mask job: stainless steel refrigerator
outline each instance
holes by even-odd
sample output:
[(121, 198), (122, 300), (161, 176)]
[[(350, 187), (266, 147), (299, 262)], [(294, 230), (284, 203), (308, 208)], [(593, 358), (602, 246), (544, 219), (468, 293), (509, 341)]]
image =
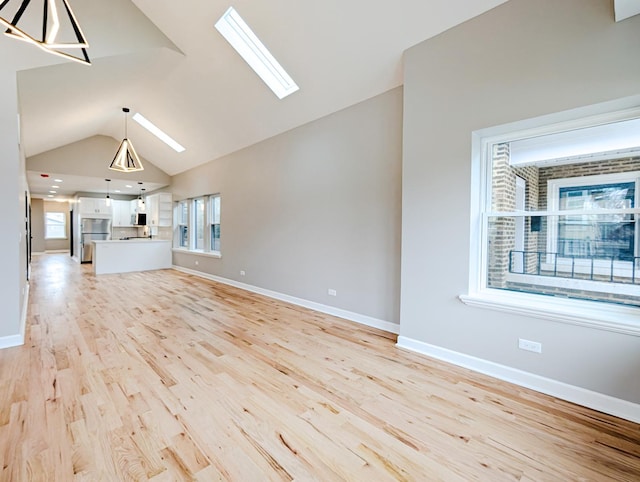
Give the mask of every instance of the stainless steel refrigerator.
[(81, 220), (81, 263), (91, 263), (93, 256), (93, 246), (92, 241), (97, 240), (107, 240), (111, 238), (111, 219), (83, 218)]

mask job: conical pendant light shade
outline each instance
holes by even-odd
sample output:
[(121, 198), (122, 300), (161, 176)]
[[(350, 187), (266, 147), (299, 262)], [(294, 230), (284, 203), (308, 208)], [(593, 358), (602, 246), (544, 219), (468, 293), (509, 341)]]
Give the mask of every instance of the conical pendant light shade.
[(127, 137), (127, 126), (126, 122), (129, 109), (125, 107), (122, 109), (125, 114), (125, 136), (118, 149), (113, 160), (108, 168), (110, 169), (122, 172), (132, 172), (145, 170), (138, 156), (132, 143)]
[[(89, 65), (91, 64), (87, 52), (88, 44), (67, 0), (44, 0), (44, 9), (41, 2), (30, 2), (30, 0), (4, 0), (0, 5), (0, 24), (7, 28), (4, 34), (30, 43), (50, 53), (72, 60)], [(79, 49), (81, 55), (76, 55)]]

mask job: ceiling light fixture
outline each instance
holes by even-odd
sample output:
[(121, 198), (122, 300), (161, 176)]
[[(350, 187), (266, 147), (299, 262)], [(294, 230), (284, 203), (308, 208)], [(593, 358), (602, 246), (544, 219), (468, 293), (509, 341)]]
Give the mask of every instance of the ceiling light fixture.
[(122, 110), (125, 116), (125, 133), (124, 138), (119, 147), (114, 158), (109, 167), (109, 169), (127, 173), (127, 172), (142, 171), (144, 168), (131, 142), (127, 137), (127, 116), (130, 111), (128, 107), (123, 107)]
[[(6, 27), (5, 35), (33, 44), (49, 53), (71, 60), (88, 65), (92, 64), (87, 53), (88, 44), (71, 8), (67, 0), (44, 0), (43, 10), (33, 8), (26, 12), (31, 0), (22, 0), (18, 1), (4, 0), (0, 5), (0, 24)], [(72, 33), (76, 40), (71, 42), (57, 41), (62, 29), (67, 36)], [(17, 25), (23, 19), (22, 25), (33, 27), (39, 24), (35, 34), (29, 34), (24, 27)], [(66, 15), (60, 17), (57, 5), (58, 1), (62, 3)], [(79, 48), (81, 55), (75, 55), (65, 50), (72, 50), (75, 54)], [(34, 2), (32, 6), (37, 7), (40, 2)], [(41, 34), (41, 38), (36, 37)]]
[(215, 27), (270, 88), (281, 99), (299, 90), (297, 85), (240, 16), (234, 8), (230, 7), (218, 21)]
[(185, 151), (185, 148), (172, 138), (143, 116), (139, 113), (135, 113), (132, 119), (142, 126), (161, 140), (166, 144), (179, 153)]
[(111, 180), (112, 179), (105, 179), (105, 180), (107, 183), (107, 187), (106, 202), (106, 206), (109, 207), (111, 206), (111, 199), (109, 193), (109, 187)]

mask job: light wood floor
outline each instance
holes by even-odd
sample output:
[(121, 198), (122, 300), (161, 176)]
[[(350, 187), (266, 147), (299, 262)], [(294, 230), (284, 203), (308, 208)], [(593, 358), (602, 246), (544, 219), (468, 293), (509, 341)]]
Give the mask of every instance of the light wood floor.
[(393, 335), (170, 270), (95, 277), (88, 266), (75, 264), (64, 254), (34, 257), (26, 345), (0, 351), (0, 453), (1, 481), (180, 481), (351, 480), (373, 482), (388, 480), (501, 481), (640, 480), (640, 426), (395, 348)]

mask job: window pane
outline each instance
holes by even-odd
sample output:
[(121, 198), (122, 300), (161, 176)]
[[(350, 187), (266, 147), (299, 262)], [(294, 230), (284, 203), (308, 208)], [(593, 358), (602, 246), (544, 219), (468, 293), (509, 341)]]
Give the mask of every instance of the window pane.
[(188, 224), (188, 203), (186, 202), (181, 202), (179, 205), (179, 224), (186, 225)]
[(211, 224), (220, 224), (220, 196), (212, 196), (211, 199)]
[[(491, 216), (488, 222), (488, 237), (487, 280), (487, 287), (571, 298), (602, 301), (640, 306), (640, 257), (614, 255), (606, 257), (596, 249), (584, 249), (576, 243), (570, 249), (547, 251), (546, 234), (562, 224), (562, 219), (569, 216)], [(626, 220), (612, 222), (609, 214), (591, 215), (590, 225), (596, 233), (626, 231), (629, 224)], [(524, 220), (526, 237), (539, 238), (542, 242), (532, 243), (526, 238), (523, 247), (517, 247), (512, 233), (519, 219)]]
[(211, 250), (219, 252), (220, 250), (220, 224), (215, 224), (211, 225)]
[(45, 239), (66, 238), (66, 214), (62, 212), (45, 212)]
[(203, 199), (195, 199), (194, 202), (194, 225), (195, 245), (195, 249), (200, 250), (204, 250), (204, 241), (205, 213), (205, 204)]
[[(558, 225), (558, 251), (559, 255), (576, 256), (593, 256), (601, 258), (613, 258), (630, 260), (634, 257), (635, 239), (635, 228), (632, 214), (611, 214), (598, 217), (587, 215), (561, 216)], [(560, 209), (621, 209), (634, 207), (635, 183), (621, 183), (584, 186), (564, 187), (559, 190)]]
[(185, 225), (180, 225), (179, 228), (179, 246), (182, 247), (188, 248), (188, 227)]

